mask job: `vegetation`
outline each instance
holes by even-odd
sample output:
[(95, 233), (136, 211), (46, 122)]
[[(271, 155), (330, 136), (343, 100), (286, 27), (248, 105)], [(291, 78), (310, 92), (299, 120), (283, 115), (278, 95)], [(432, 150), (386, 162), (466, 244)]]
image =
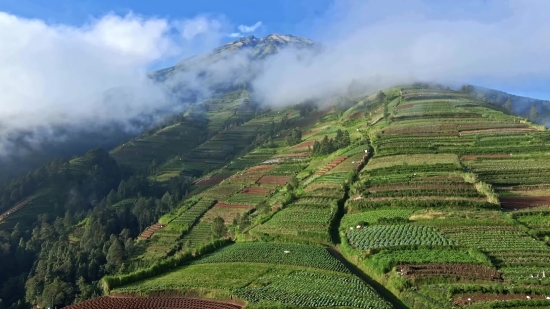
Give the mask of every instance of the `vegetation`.
[[(497, 97), (498, 104), (478, 98), (478, 90), (467, 84), (457, 92), (438, 85), (420, 84), (389, 89), (363, 97), (338, 97), (330, 108), (318, 108), (310, 101), (292, 108), (267, 110), (257, 106), (244, 88), (217, 94), (193, 106), (185, 113), (108, 152), (98, 148), (70, 161), (57, 159), (0, 187), (0, 308), (61, 307), (102, 295), (202, 297), (246, 302), (246, 308), (339, 308), (451, 308), (464, 305), (471, 298), (471, 308), (528, 308), (540, 304), (536, 297), (550, 293), (546, 266), (550, 263), (549, 237), (550, 195), (550, 135), (546, 129), (513, 114), (514, 100)], [(539, 118), (536, 105), (528, 119)]]

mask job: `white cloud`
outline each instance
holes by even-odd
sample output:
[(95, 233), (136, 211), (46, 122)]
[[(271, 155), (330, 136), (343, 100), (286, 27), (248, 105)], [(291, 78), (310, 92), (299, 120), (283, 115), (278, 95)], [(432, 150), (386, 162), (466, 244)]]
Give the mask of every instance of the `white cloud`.
[(237, 32), (235, 33), (231, 33), (230, 32), (229, 37), (234, 38), (240, 37), (241, 35), (242, 34)]
[(252, 26), (240, 25), (238, 28), (241, 33), (250, 33), (255, 31), (260, 27), (262, 26), (262, 22), (260, 20), (253, 25)]
[(268, 104), (291, 104), (313, 97), (323, 97), (345, 91), (353, 78), (375, 87), (383, 87), (418, 80), (428, 80), (440, 82), (467, 82), (471, 80), (501, 85), (524, 84), (550, 76), (550, 44), (547, 39), (550, 35), (550, 20), (542, 13), (550, 10), (550, 2), (541, 0), (527, 1), (514, 0), (506, 1), (494, 1), (484, 4), (484, 18), (472, 16), (469, 12), (455, 13), (436, 11), (418, 1), (392, 0), (388, 1), (336, 1), (336, 5), (325, 20), (320, 20), (314, 32), (327, 48), (321, 55), (303, 57), (307, 62), (297, 60), (296, 53), (292, 51), (280, 53), (266, 62), (264, 72), (253, 83), (256, 93)]
[[(146, 75), (152, 63), (169, 57), (189, 55), (220, 45), (226, 26), (225, 20), (202, 16), (182, 21), (172, 21), (156, 18), (147, 18), (130, 13), (124, 17), (110, 14), (81, 26), (71, 26), (47, 23), (41, 20), (23, 18), (0, 11), (0, 41), (10, 43), (0, 45), (0, 133), (0, 154), (9, 147), (8, 139), (16, 132), (23, 130), (36, 132), (39, 137), (48, 137), (49, 128), (53, 126), (68, 126), (95, 127), (114, 121), (125, 121), (143, 114), (151, 113), (158, 109), (172, 108), (174, 104), (158, 86), (153, 85)], [(105, 97), (105, 93), (109, 93), (110, 100)]]

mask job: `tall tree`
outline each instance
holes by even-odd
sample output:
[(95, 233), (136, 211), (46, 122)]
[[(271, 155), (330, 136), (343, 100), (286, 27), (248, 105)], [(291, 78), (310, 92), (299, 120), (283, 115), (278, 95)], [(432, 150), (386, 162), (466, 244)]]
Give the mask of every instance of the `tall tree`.
[(508, 99), (503, 106), (507, 111), (511, 113), (513, 111), (512, 108), (512, 103), (510, 99), (508, 97)]
[(534, 122), (538, 121), (539, 117), (539, 116), (536, 105), (534, 104), (533, 104), (530, 111), (529, 115), (529, 119), (533, 122)]

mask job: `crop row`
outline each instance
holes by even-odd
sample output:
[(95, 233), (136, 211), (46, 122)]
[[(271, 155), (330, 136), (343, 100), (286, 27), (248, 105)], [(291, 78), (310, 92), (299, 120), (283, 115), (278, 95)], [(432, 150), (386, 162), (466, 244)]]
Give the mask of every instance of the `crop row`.
[(187, 226), (188, 228), (192, 227), (203, 214), (210, 208), (215, 204), (215, 200), (209, 199), (202, 199), (191, 207), (181, 215), (173, 220), (170, 224), (174, 224), (182, 226)]
[(339, 261), (329, 254), (327, 249), (321, 247), (305, 245), (272, 243), (265, 243), (239, 243), (225, 247), (195, 262), (195, 264), (214, 263), (242, 262), (265, 263), (287, 265), (293, 265), (317, 268), (333, 271), (349, 273), (349, 270)]
[(268, 276), (258, 279), (270, 283), (260, 287), (246, 287), (235, 291), (235, 294), (251, 302), (258, 302), (262, 300), (276, 301), (297, 306), (318, 307), (333, 307), (340, 306), (370, 309), (381, 309), (392, 308), (390, 304), (386, 302), (371, 288), (367, 286), (357, 278), (352, 277), (312, 273), (304, 271), (297, 271), (287, 275), (276, 275)]
[(550, 250), (544, 243), (534, 239), (528, 235), (521, 231), (507, 230), (500, 227), (488, 227), (483, 229), (477, 229), (469, 228), (468, 230), (460, 229), (442, 229), (445, 234), (446, 235), (457, 243), (468, 247), (472, 247), (488, 251), (488, 252), (503, 251), (545, 251), (550, 253)]
[(358, 249), (365, 250), (375, 248), (381, 248), (395, 246), (423, 245), (438, 246), (444, 246), (453, 244), (452, 240), (450, 240), (433, 227), (424, 226), (400, 225), (389, 225), (385, 226), (378, 226), (366, 227), (362, 229), (349, 229), (346, 234), (351, 245)]

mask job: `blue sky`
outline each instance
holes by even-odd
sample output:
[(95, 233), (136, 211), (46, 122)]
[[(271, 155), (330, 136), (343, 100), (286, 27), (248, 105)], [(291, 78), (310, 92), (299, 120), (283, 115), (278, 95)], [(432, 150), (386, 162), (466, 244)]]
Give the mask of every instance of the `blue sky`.
[[(550, 52), (550, 21), (544, 13), (550, 11), (550, 1), (544, 0), (219, 0), (184, 1), (146, 0), (1, 0), (0, 5), (0, 41), (16, 43), (0, 46), (0, 85), (1, 101), (18, 103), (3, 108), (36, 109), (36, 101), (45, 101), (44, 108), (61, 100), (72, 101), (86, 94), (100, 92), (121, 82), (139, 83), (134, 72), (169, 66), (186, 57), (210, 50), (241, 35), (264, 36), (271, 33), (290, 34), (310, 38), (329, 46), (329, 53), (316, 59), (316, 65), (307, 67), (302, 64), (283, 61), (263, 77), (266, 85), (278, 85), (273, 89), (285, 89), (289, 101), (302, 99), (313, 92), (345, 90), (352, 78), (403, 80), (412, 77), (446, 82), (472, 83), (520, 95), (549, 100), (550, 62), (547, 56)], [(305, 83), (298, 83), (286, 76), (300, 76)], [(82, 106), (82, 115), (89, 110)], [(69, 104), (61, 109), (75, 107)]]

